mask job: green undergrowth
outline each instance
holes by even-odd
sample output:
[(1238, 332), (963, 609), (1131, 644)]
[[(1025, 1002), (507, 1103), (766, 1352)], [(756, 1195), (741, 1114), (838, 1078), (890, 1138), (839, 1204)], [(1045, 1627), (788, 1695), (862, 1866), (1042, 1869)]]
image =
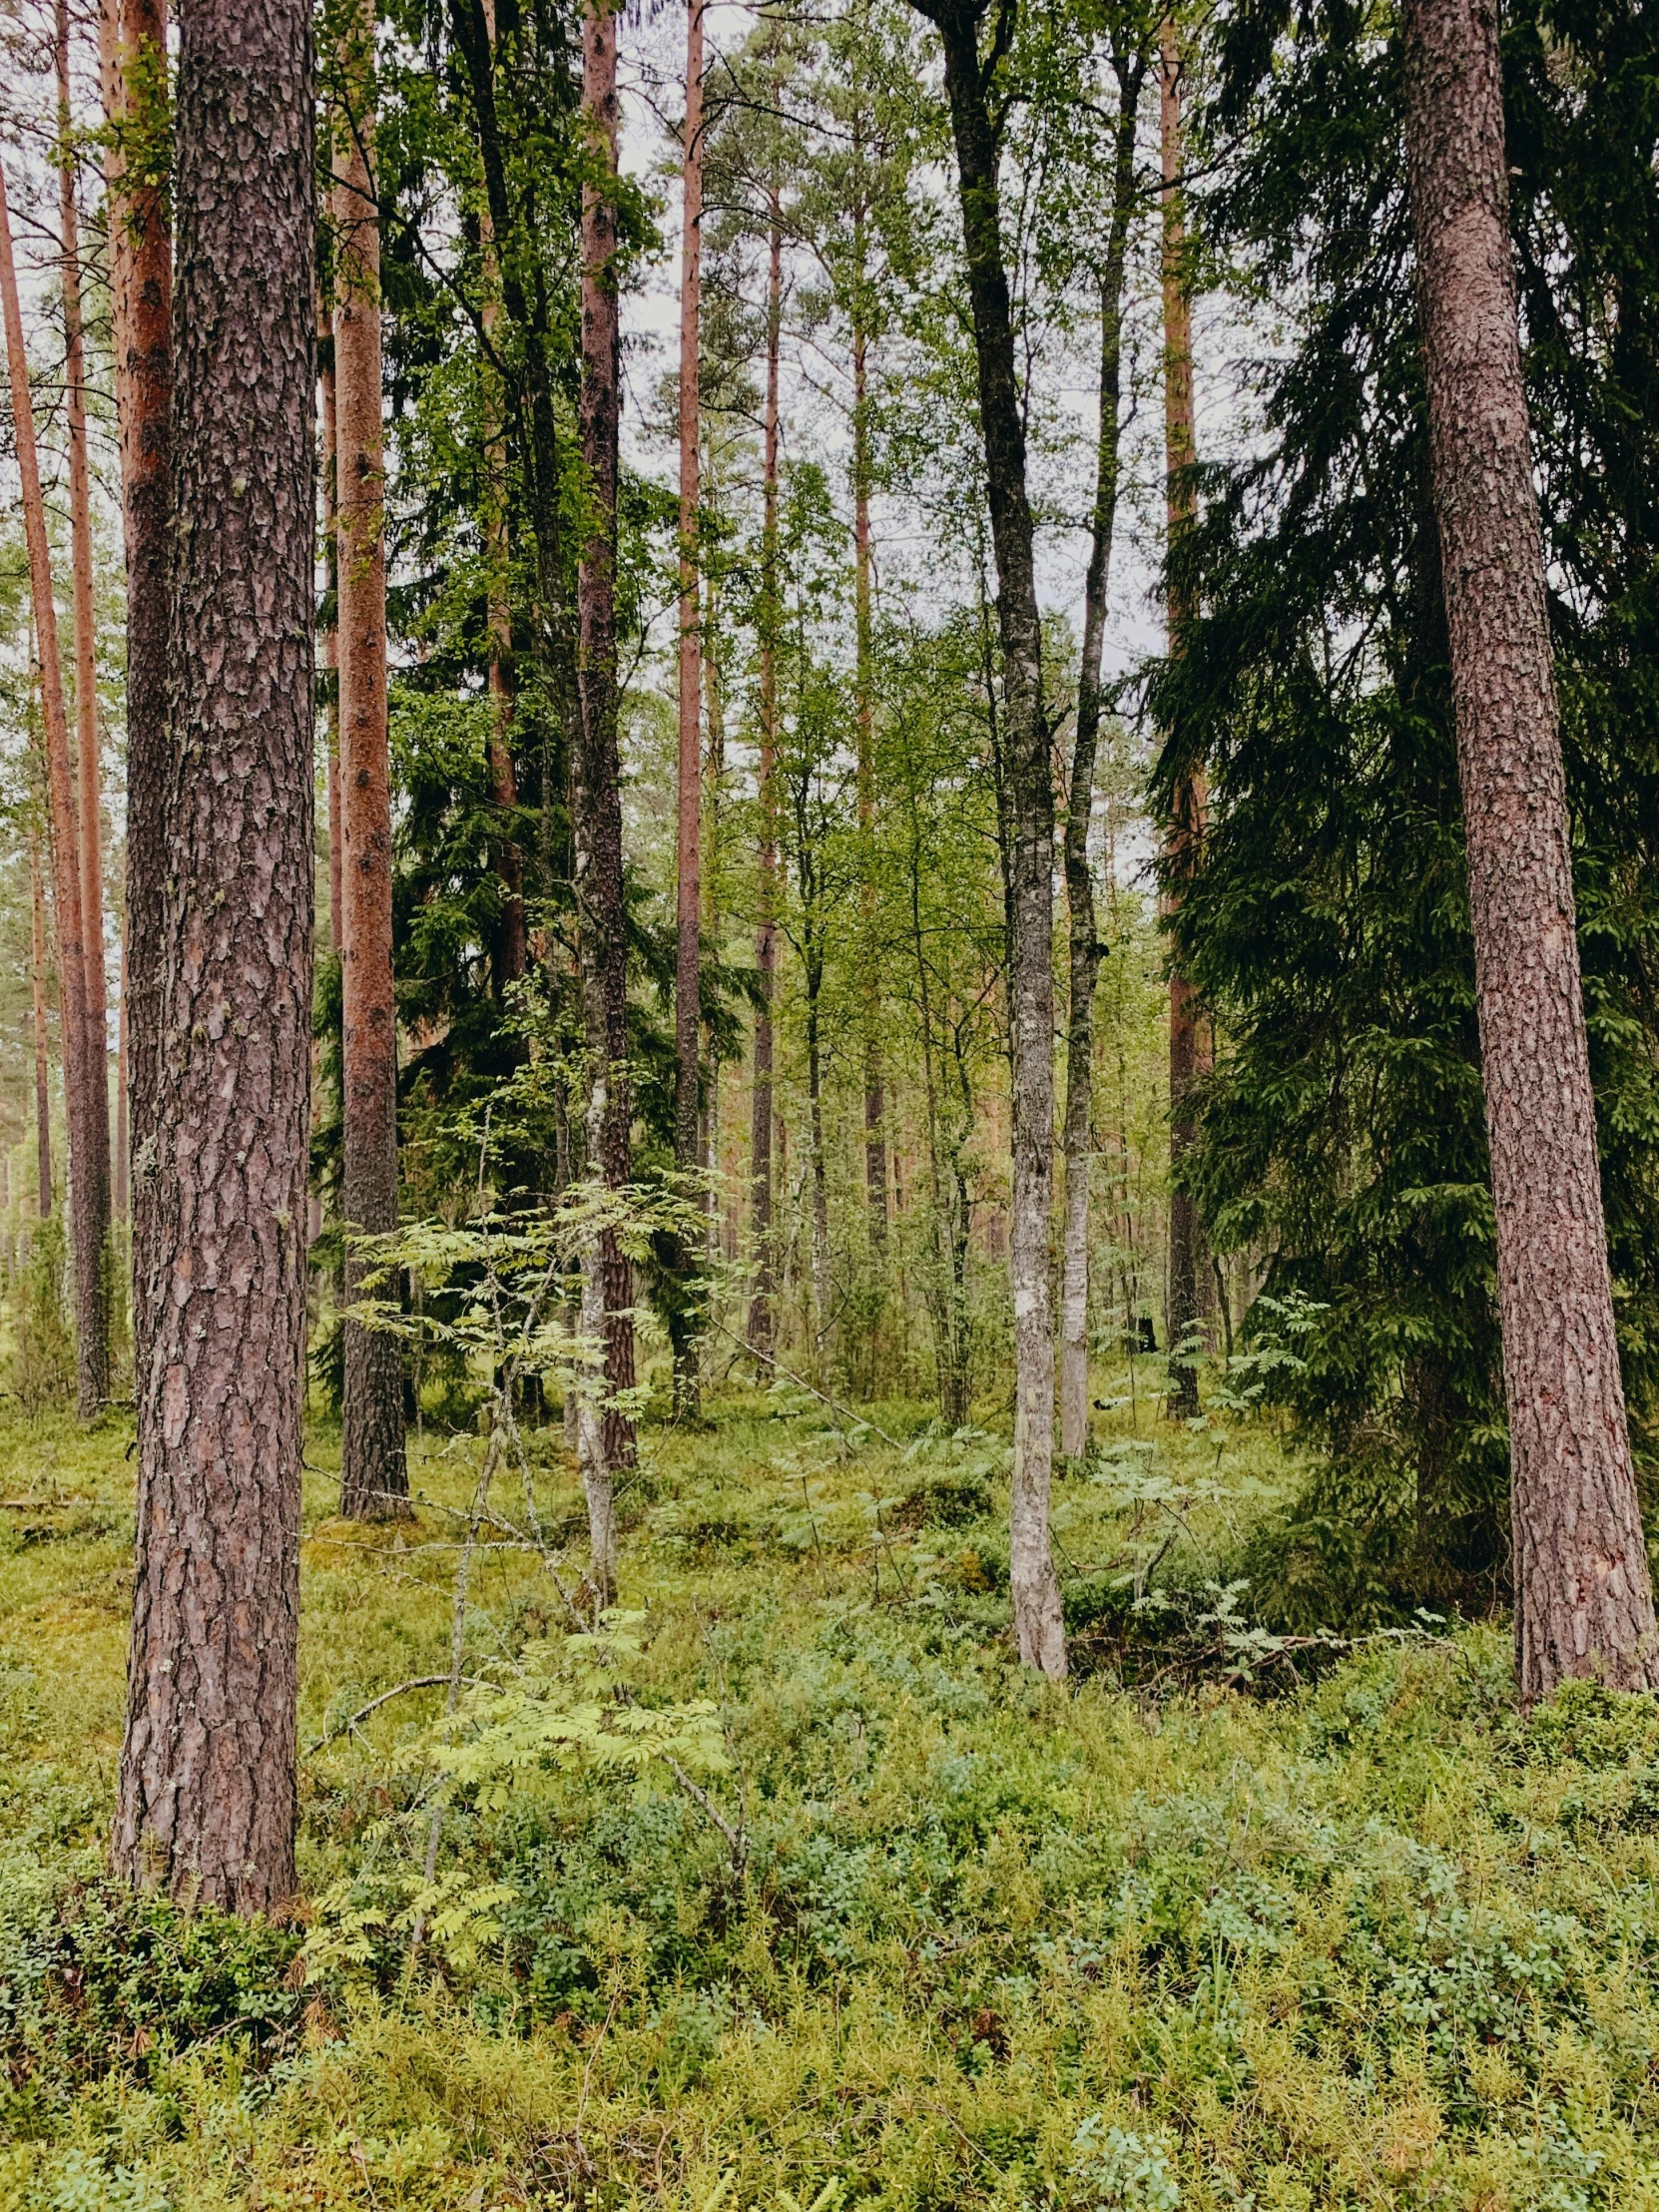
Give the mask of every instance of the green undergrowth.
[[(1254, 1619), (1235, 1564), (1296, 1476), (1260, 1419), (1184, 1430), (1109, 1401), (1098, 1451), (1056, 1486), (1056, 1523), (1080, 1673), (1063, 1689), (1020, 1673), (1007, 1646), (1006, 1442), (976, 1429), (945, 1437), (904, 1406), (852, 1427), (781, 1393), (723, 1399), (705, 1427), (651, 1430), (624, 1505), (623, 1609), (593, 1633), (580, 1605), (579, 1496), (552, 1430), (532, 1432), (467, 1543), (480, 1439), (427, 1431), (412, 1450), (416, 1514), (371, 1532), (330, 1519), (337, 1435), (313, 1431), (305, 1484), (300, 1898), (281, 1925), (249, 1927), (120, 1893), (102, 1865), (119, 1746), (131, 1532), (130, 1431), (16, 1426), (0, 1442), (0, 2207), (551, 2206), (1156, 2212), (1441, 2206), (1488, 2212), (1598, 2212), (1659, 2205), (1659, 1723), (1651, 1703), (1579, 1686), (1525, 1722), (1513, 1708), (1502, 1633), (1424, 1621), (1359, 1639), (1273, 1636)], [(457, 1710), (445, 1720), (445, 1678), (461, 1557), (469, 1590)]]

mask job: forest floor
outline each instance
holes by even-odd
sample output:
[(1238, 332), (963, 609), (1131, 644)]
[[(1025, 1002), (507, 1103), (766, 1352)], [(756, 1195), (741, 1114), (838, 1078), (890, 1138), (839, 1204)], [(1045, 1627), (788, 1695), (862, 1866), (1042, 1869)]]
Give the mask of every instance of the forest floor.
[[(709, 1429), (652, 1429), (624, 1515), (623, 1620), (571, 1642), (582, 1552), (579, 1492), (549, 1430), (474, 1513), (481, 1442), (428, 1429), (411, 1450), (415, 1517), (366, 1533), (331, 1519), (337, 1435), (311, 1432), (303, 1550), (300, 1900), (283, 1926), (255, 1928), (128, 1897), (103, 1876), (121, 1722), (132, 1531), (130, 1428), (48, 1422), (0, 1436), (0, 2208), (650, 2206), (1195, 2212), (1389, 2206), (1552, 2212), (1659, 2207), (1659, 1722), (1652, 1703), (1579, 1688), (1525, 1722), (1512, 1705), (1506, 1640), (1493, 1628), (1394, 1634), (1344, 1652), (1252, 1635), (1205, 1577), (1293, 1474), (1267, 1424), (1155, 1430), (1144, 1399), (1106, 1414), (1107, 1445), (1058, 1487), (1056, 1516), (1080, 1678), (1046, 1686), (1013, 1665), (1006, 1639), (1005, 1444), (983, 1433), (943, 1438), (900, 1407), (845, 1435), (801, 1396), (724, 1398)], [(1173, 1625), (1129, 1606), (1171, 1535), (1200, 1596)], [(469, 1568), (458, 1706), (443, 1726), (461, 1557)]]

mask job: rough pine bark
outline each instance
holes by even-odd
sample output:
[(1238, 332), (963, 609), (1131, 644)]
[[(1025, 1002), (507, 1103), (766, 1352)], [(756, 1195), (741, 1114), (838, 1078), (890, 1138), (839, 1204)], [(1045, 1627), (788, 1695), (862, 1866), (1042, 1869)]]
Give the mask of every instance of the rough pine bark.
[(174, 511), (179, 519), (170, 648), (177, 771), (170, 786), (157, 1100), (152, 1270), (136, 1294), (155, 1314), (140, 1378), (137, 1569), (127, 1717), (114, 1845), (116, 1868), (137, 1885), (251, 1915), (278, 1905), (293, 1893), (298, 1566), (312, 931), (313, 446), (312, 263), (316, 220), (310, 10), (298, 0), (189, 0), (180, 17), (173, 190), (177, 232)]
[(1517, 1678), (1524, 1703), (1549, 1694), (1563, 1677), (1595, 1675), (1628, 1690), (1659, 1686), (1659, 1643), (1631, 1458), (1609, 1273), (1577, 940), (1569, 827), (1554, 689), (1541, 537), (1518, 343), (1496, 14), (1494, 0), (1408, 0), (1404, 18), (1406, 144), (1461, 790), (1496, 1234), (1497, 1282), (1510, 1438)]
[(1101, 708), (1101, 669), (1110, 563), (1119, 479), (1123, 289), (1129, 226), (1136, 205), (1135, 146), (1142, 72), (1137, 61), (1119, 67), (1119, 113), (1114, 145), (1112, 213), (1100, 278), (1099, 419), (1090, 554), (1085, 581), (1083, 634), (1064, 839), (1064, 860), (1068, 907), (1068, 1009), (1063, 1161), (1061, 1304), (1060, 1448), (1070, 1458), (1085, 1453), (1089, 1435), (1088, 1319), (1094, 1017), (1096, 989), (1105, 948), (1099, 939), (1087, 838), (1093, 803)]
[(774, 1190), (774, 1005), (779, 957), (777, 926), (779, 864), (777, 819), (778, 696), (777, 691), (779, 425), (782, 311), (782, 210), (777, 190), (770, 197), (767, 356), (763, 442), (763, 528), (759, 655), (760, 715), (758, 896), (756, 952), (759, 1002), (755, 1021), (751, 1144), (751, 1218), (754, 1276), (747, 1331), (749, 1345), (764, 1365), (775, 1351), (777, 1268)]
[(45, 979), (46, 956), (43, 878), (38, 837), (32, 833), (30, 852), (32, 913), (31, 964), (39, 1217), (45, 1220), (52, 1212), (53, 1196), (48, 1041)]
[(1048, 1532), (1054, 1413), (1054, 1351), (1049, 1259), (1054, 1117), (1052, 927), (1053, 923), (1054, 799), (1047, 723), (1042, 700), (1041, 633), (1034, 574), (1032, 522), (1026, 487), (1025, 441), (1000, 223), (997, 136), (992, 114), (993, 88), (978, 51), (980, 0), (941, 0), (923, 7), (942, 35), (975, 344), (978, 399), (997, 580), (1007, 790), (1008, 989), (1013, 1068), (1013, 1194), (1010, 1259), (1015, 1338), (1016, 1391), (1009, 1578), (1021, 1661), (1055, 1678), (1067, 1665), (1060, 1596)]
[[(703, 761), (702, 756), (702, 622), (700, 562), (700, 366), (704, 49), (704, 0), (688, 0), (683, 165), (683, 225), (680, 311), (679, 416), (679, 496), (680, 580), (678, 659), (678, 790), (675, 1152), (682, 1171), (696, 1170), (703, 1158), (700, 1084)], [(700, 1389), (697, 1335), (687, 1314), (676, 1333), (676, 1391), (682, 1406), (695, 1407)], [(680, 1255), (681, 1271), (690, 1277), (698, 1261), (690, 1244)], [(699, 1203), (707, 1210), (707, 1194), (699, 1192)]]
[[(150, 1280), (155, 1266), (152, 1242), (157, 1183), (156, 1112), (164, 893), (169, 867), (166, 822), (171, 758), (168, 717), (169, 580), (171, 555), (172, 246), (165, 193), (158, 169), (141, 158), (160, 132), (153, 108), (166, 103), (167, 14), (160, 0), (105, 0), (99, 21), (106, 115), (120, 128), (107, 149), (126, 572), (127, 720), (126, 901), (129, 1144), (134, 1285)], [(146, 1373), (152, 1315), (137, 1296), (132, 1303), (136, 1376)]]
[[(108, 1393), (108, 1334), (103, 1232), (108, 1210), (107, 1068), (102, 1054), (93, 1068), (86, 1002), (86, 965), (76, 815), (54, 596), (24, 337), (4, 180), (0, 173), (0, 288), (41, 687), (58, 953), (61, 1039), (69, 1129), (72, 1226), (77, 1308), (77, 1404), (83, 1419), (99, 1413)], [(105, 1182), (98, 1185), (99, 1137), (102, 1130)], [(93, 1094), (95, 1082), (105, 1085), (102, 1117)]]
[(85, 357), (75, 168), (71, 139), (69, 20), (67, 0), (58, 0), (55, 45), (58, 88), (61, 278), (65, 339), (65, 412), (68, 444), (79, 841), (86, 980), (90, 1106), (95, 1154), (77, 1185), (77, 1202), (96, 1208), (99, 1247), (107, 1247), (111, 1217), (110, 1127), (102, 837), (102, 785), (94, 604), (94, 570), (86, 412)]
[[(1161, 264), (1164, 327), (1164, 381), (1168, 544), (1173, 557), (1193, 516), (1190, 470), (1195, 457), (1194, 397), (1184, 201), (1180, 46), (1173, 21), (1166, 17), (1160, 33), (1160, 101), (1163, 227)], [(1193, 985), (1177, 964), (1171, 966), (1169, 1012), (1170, 1154), (1171, 1180), (1166, 1327), (1170, 1363), (1166, 1409), (1172, 1417), (1189, 1418), (1199, 1413), (1197, 1375), (1189, 1350), (1205, 1311), (1203, 1237), (1195, 1201), (1179, 1182), (1182, 1164), (1196, 1142), (1195, 1087), (1204, 1069), (1199, 1014)], [(1164, 912), (1167, 919), (1179, 906), (1179, 880), (1194, 865), (1204, 811), (1204, 791), (1199, 771), (1185, 774), (1174, 795), (1166, 847)], [(1179, 653), (1190, 610), (1179, 578), (1171, 583), (1168, 611), (1169, 652)]]
[[(620, 328), (616, 278), (617, 219), (614, 184), (618, 144), (616, 19), (608, 0), (589, 0), (583, 15), (583, 119), (600, 172), (583, 186), (580, 428), (589, 512), (578, 572), (578, 674), (581, 739), (573, 784), (585, 1025), (590, 1063), (589, 1156), (608, 1188), (624, 1188), (631, 1173), (631, 1090), (628, 1064), (626, 939), (619, 775), (615, 579), (620, 410)], [(631, 1264), (614, 1229), (605, 1230), (589, 1268), (585, 1311), (604, 1347), (604, 1405), (587, 1429), (590, 1445), (582, 1454), (590, 1517), (590, 1576), (602, 1602), (615, 1591), (614, 1476), (634, 1459), (634, 1425), (616, 1398), (635, 1382)]]
[[(346, 113), (335, 118), (331, 196), (335, 236), (333, 299), (337, 526), (342, 1047), (342, 1210), (348, 1230), (382, 1235), (397, 1228), (396, 1022), (392, 950), (392, 875), (387, 681), (378, 210), (369, 162), (373, 149), (373, 12), (363, 6), (346, 31), (341, 54)], [(403, 1363), (398, 1338), (347, 1319), (344, 1325), (341, 1514), (368, 1521), (401, 1514), (408, 1489), (403, 1417)], [(372, 1266), (348, 1247), (344, 1288), (349, 1302), (363, 1295), (362, 1279)]]

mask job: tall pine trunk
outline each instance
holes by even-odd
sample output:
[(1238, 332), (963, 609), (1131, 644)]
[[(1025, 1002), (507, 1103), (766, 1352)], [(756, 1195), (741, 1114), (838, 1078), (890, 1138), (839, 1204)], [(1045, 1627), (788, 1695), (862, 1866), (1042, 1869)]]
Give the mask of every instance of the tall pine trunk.
[(113, 1859), (132, 1883), (248, 1915), (277, 1906), (294, 1888), (298, 1563), (312, 929), (314, 126), (309, 8), (299, 0), (194, 0), (181, 16), (173, 189), (178, 249), (174, 509), (179, 523), (172, 600), (173, 736), (178, 764), (164, 827), (172, 867), (165, 885), (152, 1265), (136, 1296), (153, 1311), (147, 1362), (138, 1379), (139, 1478), (133, 1641)]
[[(158, 1192), (156, 1125), (164, 893), (169, 870), (167, 815), (171, 760), (168, 694), (168, 645), (172, 532), (172, 247), (165, 190), (145, 175), (129, 179), (114, 134), (107, 151), (127, 589), (127, 715), (126, 903), (129, 1144), (134, 1285), (152, 1280), (156, 1265), (153, 1242)], [(105, 107), (111, 121), (150, 140), (166, 115), (167, 17), (163, 0), (103, 0), (100, 21)], [(135, 1378), (147, 1374), (152, 1315), (141, 1297), (132, 1305)], [(160, 104), (162, 116), (146, 113), (142, 103)]]
[(1593, 1674), (1628, 1690), (1659, 1686), (1659, 1643), (1633, 1472), (1611, 1292), (1577, 940), (1570, 835), (1554, 689), (1541, 534), (1518, 343), (1495, 0), (1408, 0), (1405, 15), (1406, 148), (1429, 407), (1430, 454), (1449, 641), (1496, 1234), (1497, 1283), (1510, 1439), (1517, 1675), (1524, 1703), (1548, 1695), (1563, 1677)]
[[(0, 174), (0, 297), (3, 301), (11, 400), (40, 670), (57, 930), (62, 1051), (69, 1125), (71, 1196), (77, 1320), (77, 1403), (83, 1419), (96, 1416), (108, 1392), (108, 1342), (103, 1228), (107, 1220), (107, 1068), (101, 1053), (94, 1068), (86, 1000), (86, 958), (77, 824), (54, 597), (25, 345), (4, 180)], [(94, 1093), (95, 1082), (105, 1085), (102, 1117)], [(99, 1182), (99, 1138), (102, 1131), (105, 1182)]]
[[(1179, 564), (1182, 539), (1194, 516), (1190, 473), (1196, 450), (1183, 175), (1184, 156), (1181, 111), (1182, 59), (1175, 24), (1167, 16), (1160, 31), (1160, 100), (1163, 228), (1161, 266), (1164, 325), (1164, 373), (1168, 551), (1172, 564)], [(1195, 1087), (1203, 1071), (1203, 1050), (1195, 992), (1188, 977), (1172, 963), (1169, 1004), (1170, 1174), (1168, 1277), (1166, 1321), (1170, 1367), (1166, 1405), (1171, 1417), (1193, 1417), (1200, 1410), (1193, 1346), (1205, 1310), (1203, 1237), (1195, 1201), (1181, 1185), (1182, 1166), (1196, 1139)], [(1164, 910), (1167, 919), (1179, 906), (1181, 878), (1194, 866), (1206, 801), (1200, 772), (1192, 770), (1175, 789), (1166, 846)], [(1168, 605), (1169, 652), (1179, 654), (1190, 609), (1177, 565), (1172, 572)]]
[[(397, 1228), (396, 1021), (392, 950), (391, 817), (388, 730), (378, 210), (369, 162), (373, 147), (373, 9), (361, 5), (343, 36), (341, 76), (347, 112), (335, 118), (331, 197), (335, 230), (334, 310), (338, 612), (339, 770), (341, 837), (342, 1208), (348, 1232), (384, 1234)], [(396, 1336), (345, 1321), (340, 1512), (360, 1521), (401, 1513), (408, 1488), (403, 1425), (402, 1356)], [(368, 1265), (348, 1246), (345, 1282), (347, 1300), (357, 1299)]]
[(338, 437), (332, 319), (319, 286), (317, 328), (319, 416), (318, 463), (321, 522), (321, 557), (333, 605), (333, 618), (321, 639), (326, 797), (329, 950), (336, 955), (342, 951), (341, 815), (339, 761), (338, 619), (338, 526), (336, 491)]
[[(872, 565), (869, 502), (871, 473), (864, 210), (860, 204), (853, 221), (854, 278), (851, 344), (853, 390), (852, 447), (855, 654), (854, 673), (857, 794), (859, 823), (860, 927), (863, 942), (862, 1017), (865, 1195), (872, 1258), (879, 1267), (885, 1256), (888, 1222), (885, 1084), (881, 1031), (880, 953), (876, 939), (877, 893), (874, 869), (876, 787), (874, 751), (874, 677), (872, 619)], [(854, 115), (854, 159), (860, 153), (861, 106)]]
[(1008, 886), (1009, 936), (1007, 971), (1013, 1070), (1013, 1198), (1010, 1255), (1016, 1371), (1009, 1574), (1021, 1661), (1053, 1677), (1064, 1676), (1067, 1661), (1059, 1591), (1048, 1532), (1054, 1420), (1054, 1346), (1049, 1261), (1054, 1105), (1052, 960), (1054, 806), (1048, 727), (1042, 698), (1041, 631), (1035, 585), (1032, 522), (1026, 487), (1024, 430), (1000, 221), (995, 93), (978, 54), (979, 0), (945, 0), (926, 9), (942, 34), (975, 344), (978, 398), (997, 579), (1006, 770), (1005, 875)]
[(53, 1197), (48, 1035), (45, 978), (46, 965), (43, 875), (37, 834), (32, 832), (30, 847), (31, 896), (31, 964), (39, 1217), (45, 1220), (52, 1212)]
[[(86, 980), (90, 1112), (94, 1154), (77, 1183), (77, 1201), (96, 1210), (95, 1232), (101, 1252), (108, 1245), (111, 1217), (110, 1117), (102, 848), (102, 785), (94, 604), (94, 566), (86, 412), (85, 356), (74, 158), (71, 143), (69, 20), (67, 0), (58, 0), (55, 43), (59, 101), (59, 151), (61, 276), (65, 339), (65, 411), (68, 436), (79, 843)], [(104, 1395), (108, 1391), (107, 1345)]]
[(755, 1019), (751, 1162), (754, 1281), (748, 1320), (748, 1342), (764, 1363), (776, 1350), (777, 1243), (774, 1156), (774, 1005), (778, 972), (777, 686), (779, 427), (782, 312), (782, 210), (777, 189), (770, 194), (769, 253), (766, 320), (767, 362), (763, 440), (763, 529), (759, 651), (760, 713), (758, 902), (756, 953), (759, 1001)]
[[(701, 1164), (700, 1086), (703, 762), (702, 743), (700, 524), (700, 371), (704, 31), (704, 0), (688, 0), (683, 165), (683, 225), (680, 312), (679, 416), (679, 481), (678, 796), (675, 1148), (677, 1166), (689, 1172)], [(677, 1322), (676, 1391), (683, 1406), (695, 1407), (698, 1397), (698, 1347), (691, 1314), (682, 1313)], [(689, 1275), (699, 1262), (689, 1243), (680, 1256), (682, 1271)]]
[(1123, 291), (1129, 225), (1136, 205), (1135, 147), (1142, 68), (1138, 57), (1118, 63), (1119, 113), (1114, 145), (1112, 214), (1100, 279), (1100, 342), (1097, 471), (1084, 599), (1084, 624), (1064, 839), (1064, 860), (1068, 908), (1068, 1014), (1063, 1156), (1060, 1399), (1061, 1452), (1071, 1458), (1085, 1453), (1089, 1432), (1088, 1326), (1090, 1279), (1089, 1251), (1094, 1019), (1096, 990), (1104, 948), (1099, 939), (1087, 843), (1093, 801), (1101, 709), (1101, 670), (1111, 553), (1119, 479)]
[[(590, 1061), (589, 1158), (608, 1188), (623, 1189), (631, 1173), (631, 1089), (628, 1063), (627, 950), (621, 828), (615, 582), (620, 409), (620, 349), (615, 179), (618, 143), (616, 19), (608, 0), (588, 0), (583, 17), (583, 116), (598, 174), (583, 186), (580, 424), (589, 513), (578, 575), (578, 667), (580, 730), (575, 786), (576, 876), (580, 912), (585, 1028)], [(585, 1308), (590, 1330), (603, 1339), (604, 1404), (584, 1428), (583, 1471), (589, 1505), (591, 1581), (602, 1602), (615, 1590), (614, 1477), (634, 1459), (633, 1421), (617, 1400), (635, 1381), (631, 1265), (614, 1228), (602, 1233), (587, 1274)]]

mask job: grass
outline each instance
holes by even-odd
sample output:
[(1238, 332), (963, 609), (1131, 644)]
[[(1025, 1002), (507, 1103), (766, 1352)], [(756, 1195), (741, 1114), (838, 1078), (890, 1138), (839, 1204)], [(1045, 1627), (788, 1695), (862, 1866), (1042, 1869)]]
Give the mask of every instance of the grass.
[[(580, 1498), (550, 1431), (533, 1440), (532, 1504), (570, 1572), (484, 1527), (470, 1561), (464, 1673), (484, 1681), (446, 1738), (442, 1689), (409, 1689), (342, 1729), (379, 1692), (448, 1669), (455, 1577), (481, 1444), (427, 1434), (412, 1456), (418, 1516), (369, 1534), (331, 1520), (337, 1437), (311, 1434), (303, 1554), (301, 1900), (290, 1926), (254, 1930), (122, 1896), (101, 1873), (121, 1721), (131, 1526), (129, 1431), (48, 1422), (0, 1441), (0, 2207), (688, 2207), (1054, 2208), (1054, 2212), (1306, 2212), (1385, 2206), (1564, 2212), (1659, 2206), (1659, 1723), (1651, 1703), (1578, 1688), (1527, 1723), (1512, 1709), (1506, 1644), (1495, 1629), (1382, 1638), (1343, 1655), (1251, 1637), (1226, 1592), (1226, 1560), (1288, 1469), (1265, 1423), (1150, 1435), (1145, 1402), (1108, 1413), (1104, 1451), (1056, 1494), (1070, 1614), (1089, 1676), (1058, 1689), (1021, 1674), (1006, 1649), (1003, 1444), (915, 1435), (913, 1408), (845, 1440), (803, 1398), (723, 1399), (711, 1430), (655, 1430), (625, 1516), (624, 1627), (604, 1649), (566, 1647)], [(1178, 1620), (1125, 1609), (1149, 1574), (1195, 1591)], [(502, 1478), (503, 1517), (527, 1513), (518, 1473)], [(1263, 1690), (1312, 1660), (1317, 1678), (1272, 1697)]]

